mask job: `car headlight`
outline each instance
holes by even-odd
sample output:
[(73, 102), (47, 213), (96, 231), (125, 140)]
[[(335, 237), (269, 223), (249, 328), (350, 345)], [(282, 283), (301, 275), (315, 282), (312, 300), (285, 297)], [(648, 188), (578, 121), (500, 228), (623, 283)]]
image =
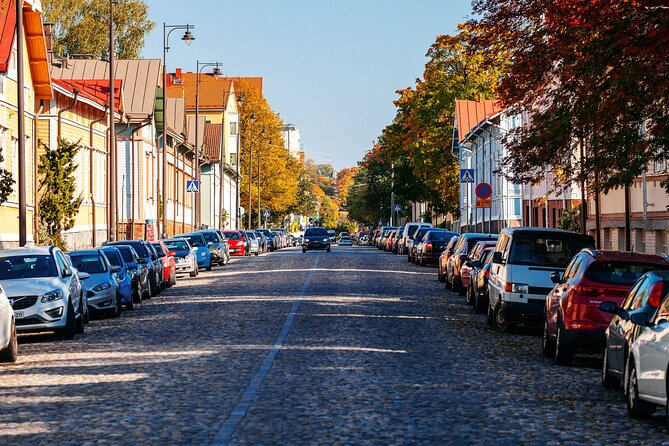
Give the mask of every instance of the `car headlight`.
[(513, 283), (512, 286), (512, 292), (519, 293), (523, 293), (528, 294), (529, 292), (529, 286), (528, 284), (518, 283)]
[(92, 289), (97, 292), (98, 292), (111, 288), (112, 284), (110, 283), (102, 283), (104, 284), (97, 285), (97, 286)]
[(324, 237), (326, 238), (322, 238), (324, 239), (322, 240), (326, 242), (330, 240), (329, 239), (328, 237)]
[(61, 290), (57, 289), (49, 292), (42, 295), (41, 300), (42, 303), (51, 302), (63, 299), (64, 298), (64, 294)]
[(206, 253), (203, 251), (200, 253), (202, 257), (205, 257)]
[(128, 270), (128, 273), (131, 279), (134, 279), (136, 277), (137, 273), (137, 271), (133, 270)]

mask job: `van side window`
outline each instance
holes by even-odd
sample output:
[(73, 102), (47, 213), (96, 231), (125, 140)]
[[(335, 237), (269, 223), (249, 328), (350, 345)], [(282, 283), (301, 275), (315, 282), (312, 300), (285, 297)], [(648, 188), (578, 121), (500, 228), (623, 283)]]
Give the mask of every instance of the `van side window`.
[(497, 245), (498, 247), (497, 251), (501, 252), (501, 256), (503, 260), (506, 260), (508, 256), (509, 249), (510, 243), (510, 238), (508, 235), (504, 234)]
[(628, 294), (625, 299), (621, 307), (625, 309), (631, 309), (634, 301), (639, 294), (639, 290), (643, 287), (645, 283), (649, 279), (645, 278), (638, 282)]

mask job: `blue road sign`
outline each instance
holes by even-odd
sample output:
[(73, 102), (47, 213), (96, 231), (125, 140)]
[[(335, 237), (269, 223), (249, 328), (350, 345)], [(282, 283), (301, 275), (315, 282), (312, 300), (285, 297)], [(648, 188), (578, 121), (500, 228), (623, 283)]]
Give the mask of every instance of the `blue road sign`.
[(186, 183), (186, 192), (193, 193), (198, 193), (199, 191), (199, 181), (197, 180), (187, 180)]
[(395, 204), (394, 208), (394, 212), (398, 212), (401, 211), (401, 204), (397, 203), (398, 204)]
[(460, 182), (463, 183), (473, 183), (475, 182), (474, 177), (474, 169), (460, 169)]
[(263, 210), (263, 217), (265, 218), (269, 218), (270, 216), (270, 210)]

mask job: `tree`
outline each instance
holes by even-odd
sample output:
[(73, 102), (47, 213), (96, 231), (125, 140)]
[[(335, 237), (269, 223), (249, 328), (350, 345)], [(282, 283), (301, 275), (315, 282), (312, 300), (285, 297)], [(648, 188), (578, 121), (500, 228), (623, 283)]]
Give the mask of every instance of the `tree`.
[[(258, 192), (258, 163), (260, 163), (260, 202), (263, 209), (270, 210), (273, 222), (280, 222), (293, 206), (297, 205), (298, 187), (301, 170), (300, 163), (287, 152), (284, 146), (281, 131), (284, 123), (273, 111), (263, 96), (250, 84), (240, 81), (235, 83), (235, 87), (244, 100), (239, 110), (240, 116), (240, 167), (242, 177), (241, 188), (241, 204), (246, 207), (249, 202), (249, 181), (251, 188), (251, 208), (245, 211), (251, 214), (252, 227), (257, 220)], [(249, 170), (249, 158), (252, 158), (252, 171)]]
[(325, 196), (320, 204), (319, 209), (319, 225), (325, 227), (329, 229), (333, 229), (337, 228), (339, 207), (337, 205), (334, 200), (327, 196)]
[[(9, 197), (13, 190), (15, 182), (13, 179), (12, 173), (7, 170), (3, 167), (0, 167), (0, 204), (5, 203)], [(4, 156), (2, 156), (3, 149), (4, 148), (0, 147), (0, 166), (4, 166), (5, 164)]]
[(337, 174), (336, 177), (336, 185), (337, 195), (339, 202), (341, 206), (347, 206), (347, 201), (349, 193), (349, 188), (354, 182), (354, 178), (359, 168), (356, 167), (355, 167), (341, 169)]
[[(110, 0), (48, 0), (43, 2), (45, 21), (54, 23), (54, 53), (60, 56), (74, 54), (89, 54), (96, 58), (109, 59), (109, 36), (107, 31), (101, 32), (101, 30), (108, 30)], [(155, 23), (148, 19), (148, 5), (142, 0), (118, 0), (115, 4), (114, 13), (115, 35), (115, 45), (117, 56), (122, 59), (134, 59), (139, 58), (147, 35), (155, 27)]]
[(80, 196), (75, 198), (76, 186), (74, 174), (78, 166), (74, 163), (77, 154), (81, 147), (80, 143), (72, 143), (60, 138), (58, 150), (51, 150), (43, 144), (39, 143), (43, 152), (39, 157), (38, 173), (40, 177), (38, 193), (40, 197), (39, 202), (39, 222), (46, 236), (45, 243), (54, 244), (62, 248), (65, 244), (62, 238), (62, 232), (71, 229), (74, 224), (74, 219), (80, 208), (83, 198)]

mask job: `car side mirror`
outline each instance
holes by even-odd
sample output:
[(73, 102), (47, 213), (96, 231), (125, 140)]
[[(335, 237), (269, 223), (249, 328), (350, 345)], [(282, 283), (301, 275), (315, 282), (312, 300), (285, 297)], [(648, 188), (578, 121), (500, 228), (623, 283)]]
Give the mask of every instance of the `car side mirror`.
[(64, 268), (62, 273), (63, 277), (71, 277), (73, 274), (73, 272), (71, 268)]
[(111, 268), (111, 272), (114, 273), (120, 273), (121, 271), (121, 267), (119, 266), (115, 266)]
[(649, 322), (650, 318), (649, 314), (643, 311), (639, 311), (634, 313), (630, 315), (630, 321), (636, 325), (643, 326), (647, 326)]
[(212, 246), (213, 244), (214, 243), (210, 241), (209, 243), (208, 241), (208, 246)]
[(84, 280), (90, 278), (90, 274), (89, 274), (85, 272), (79, 272), (78, 275), (81, 280)]
[(620, 310), (615, 302), (607, 301), (600, 303), (599, 308), (601, 311), (618, 315), (620, 312)]
[(561, 276), (559, 272), (552, 272), (550, 276), (551, 281), (555, 284), (557, 284), (561, 282)]
[(492, 259), (492, 263), (495, 264), (502, 264), (503, 262), (502, 257), (502, 253), (498, 251), (497, 251), (493, 253)]
[(146, 259), (142, 258), (141, 258), (137, 260), (137, 263), (143, 265), (145, 265), (147, 263)]
[(440, 250), (442, 252), (444, 252), (446, 250), (447, 246), (445, 245), (441, 247)]

